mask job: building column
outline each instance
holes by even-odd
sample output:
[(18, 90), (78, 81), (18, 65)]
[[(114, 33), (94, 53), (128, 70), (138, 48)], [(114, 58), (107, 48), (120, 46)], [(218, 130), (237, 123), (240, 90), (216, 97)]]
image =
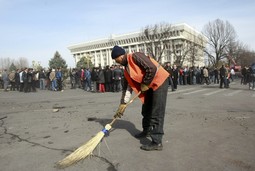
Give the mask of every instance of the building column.
[(144, 46), (144, 53), (147, 54), (147, 49), (145, 48), (147, 48), (145, 43), (143, 44)]
[(104, 67), (104, 63), (103, 54), (102, 50), (100, 50), (100, 61), (102, 68)]
[(96, 51), (94, 51), (95, 61), (95, 67), (99, 66), (98, 65), (98, 62), (97, 55)]
[(111, 57), (111, 50), (109, 49), (107, 49), (108, 61), (108, 65), (111, 66), (112, 66), (113, 62), (112, 58)]
[(76, 54), (73, 54), (74, 60), (75, 60), (75, 64), (76, 66), (77, 62)]
[(108, 49), (104, 50), (106, 51), (106, 65), (109, 65), (109, 58)]

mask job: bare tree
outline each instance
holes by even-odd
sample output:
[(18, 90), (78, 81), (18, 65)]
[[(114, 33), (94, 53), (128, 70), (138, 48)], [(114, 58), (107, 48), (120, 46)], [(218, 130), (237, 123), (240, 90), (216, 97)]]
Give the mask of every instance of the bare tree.
[(1, 70), (5, 69), (9, 69), (12, 63), (14, 63), (14, 59), (9, 58), (9, 57), (5, 58), (0, 58), (0, 62)]
[(234, 41), (236, 42), (230, 42), (227, 47), (226, 50), (229, 67), (231, 65), (238, 65), (239, 62), (239, 65), (242, 59), (241, 56), (246, 49), (247, 49), (246, 45), (245, 45), (239, 41)]
[(146, 47), (145, 47), (150, 56), (152, 57), (159, 62), (161, 61), (162, 57), (162, 55), (166, 49), (168, 43), (171, 36), (171, 30), (172, 28), (170, 24), (162, 23), (160, 24), (156, 24), (152, 26), (146, 26), (143, 30), (141, 35), (142, 39), (144, 42)]
[(175, 60), (174, 63), (181, 66), (183, 65), (184, 61), (188, 62), (192, 65), (190, 66), (195, 66), (195, 64), (201, 60), (201, 56), (203, 56), (203, 54), (205, 43), (205, 39), (201, 36), (203, 35), (193, 34), (185, 40), (178, 41), (177, 43), (173, 41), (171, 47), (171, 54), (173, 54)]
[(15, 64), (17, 67), (18, 68), (22, 68), (30, 66), (29, 65), (28, 59), (24, 57), (20, 57), (16, 62)]
[(180, 44), (172, 44), (172, 46), (171, 51), (175, 59), (174, 63), (181, 66), (183, 65), (183, 63), (187, 58), (188, 57), (191, 50), (191, 44), (187, 43), (188, 42), (184, 42)]
[(225, 59), (227, 56), (227, 47), (231, 42), (235, 42), (236, 37), (236, 33), (234, 27), (227, 21), (225, 21), (225, 22), (219, 19), (217, 19), (212, 22), (210, 22), (207, 24), (205, 26), (203, 30), (203, 34), (207, 37), (209, 46), (205, 49), (205, 52), (208, 56), (209, 63), (210, 63), (215, 66), (217, 66), (220, 60)]
[(198, 62), (200, 63), (201, 62), (203, 63), (204, 62), (204, 58), (200, 58), (204, 56), (204, 52), (206, 41), (204, 37), (202, 36), (204, 35), (193, 35), (193, 38), (191, 42), (189, 43), (191, 44), (190, 49), (190, 55), (189, 60), (193, 67)]
[(0, 67), (1, 67), (0, 69), (9, 69), (12, 64), (13, 64), (18, 68), (22, 68), (30, 66), (29, 65), (29, 63), (27, 59), (28, 58), (20, 57), (18, 60), (12, 59), (8, 57), (9, 58), (0, 58)]

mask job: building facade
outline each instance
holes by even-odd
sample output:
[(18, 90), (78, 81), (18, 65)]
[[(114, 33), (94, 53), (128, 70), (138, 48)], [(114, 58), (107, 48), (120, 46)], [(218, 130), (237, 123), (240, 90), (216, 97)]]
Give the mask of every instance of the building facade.
[[(147, 54), (146, 48), (146, 44), (142, 38), (141, 32), (135, 32), (126, 34), (118, 35), (112, 35), (108, 38), (97, 40), (90, 41), (72, 45), (68, 47), (68, 48), (73, 56), (76, 64), (83, 56), (90, 59), (94, 66), (103, 66), (115, 64), (115, 61), (111, 59), (111, 54), (112, 48), (116, 45), (123, 47), (127, 53), (134, 52), (143, 52)], [(166, 48), (163, 54), (160, 63), (170, 62), (172, 64), (176, 63), (178, 57), (186, 57), (180, 64), (180, 60), (177, 65), (194, 66), (204, 66), (204, 56), (203, 49), (206, 41), (204, 36), (193, 28), (188, 25), (184, 23), (182, 24), (176, 24), (171, 27), (171, 37), (168, 39), (170, 46)]]

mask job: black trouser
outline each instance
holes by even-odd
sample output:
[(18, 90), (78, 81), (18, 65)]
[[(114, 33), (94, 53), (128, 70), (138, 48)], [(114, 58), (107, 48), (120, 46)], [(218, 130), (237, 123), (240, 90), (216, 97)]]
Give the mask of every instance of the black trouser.
[(220, 87), (221, 89), (224, 83), (224, 87), (225, 89), (227, 85), (226, 84), (226, 78), (224, 76), (220, 76)]
[(173, 81), (174, 89), (177, 89), (178, 79), (179, 78), (173, 78)]
[(57, 79), (57, 83), (58, 91), (61, 91), (62, 89), (62, 83), (61, 79)]
[(18, 92), (20, 89), (20, 82), (18, 81), (16, 81), (16, 88)]
[(219, 84), (219, 79), (217, 75), (215, 75), (214, 82), (215, 85), (216, 83)]
[(111, 92), (112, 91), (112, 87), (111, 83), (105, 83), (105, 88), (106, 92)]
[(27, 85), (27, 92), (31, 92), (32, 84), (32, 82), (28, 82)]
[(15, 90), (16, 85), (15, 82), (10, 82), (11, 84), (10, 90), (12, 91), (16, 91)]
[(25, 80), (23, 84), (24, 84), (23, 90), (25, 93), (28, 92), (28, 82), (26, 81)]
[(174, 88), (174, 84), (172, 79), (169, 75), (168, 79), (169, 85), (171, 85), (172, 90), (176, 89)]
[(114, 92), (119, 92), (121, 89), (121, 80), (115, 80), (114, 83)]
[(162, 138), (164, 133), (163, 129), (165, 113), (166, 102), (167, 98), (168, 86), (168, 79), (166, 79), (164, 83), (155, 91), (151, 89), (145, 92), (145, 101), (142, 107), (142, 112), (143, 118), (142, 122), (143, 130), (145, 131), (149, 131), (153, 142), (158, 143), (162, 143)]
[(24, 91), (24, 83), (22, 83), (24, 82), (20, 83), (20, 87), (19, 91), (22, 92)]

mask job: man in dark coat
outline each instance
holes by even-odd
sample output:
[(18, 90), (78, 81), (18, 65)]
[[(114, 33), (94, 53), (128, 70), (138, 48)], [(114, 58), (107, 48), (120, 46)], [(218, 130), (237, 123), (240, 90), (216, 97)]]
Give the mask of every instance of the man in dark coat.
[(227, 85), (226, 84), (226, 69), (224, 65), (222, 65), (222, 67), (220, 69), (220, 87), (221, 89), (224, 83), (224, 87), (225, 89)]
[(93, 66), (91, 76), (91, 80), (93, 83), (93, 91), (96, 92), (98, 91), (98, 86), (97, 82), (99, 78), (98, 77), (98, 70), (95, 66), (94, 68)]
[(178, 79), (178, 71), (179, 73), (178, 69), (176, 65), (174, 65), (173, 68), (173, 76), (172, 76), (174, 88), (176, 90), (177, 89)]
[(109, 65), (107, 65), (105, 69), (105, 73), (104, 71), (105, 77), (105, 91), (108, 92), (112, 92), (112, 72), (110, 68), (109, 69)]
[(173, 74), (173, 70), (172, 70), (170, 62), (167, 62), (164, 68), (169, 74), (168, 80), (169, 82), (170, 87), (171, 85), (172, 91), (175, 91), (173, 82), (172, 78)]
[(123, 74), (122, 71), (119, 66), (116, 65), (113, 71), (114, 88), (114, 92), (119, 92), (121, 89), (121, 79)]

